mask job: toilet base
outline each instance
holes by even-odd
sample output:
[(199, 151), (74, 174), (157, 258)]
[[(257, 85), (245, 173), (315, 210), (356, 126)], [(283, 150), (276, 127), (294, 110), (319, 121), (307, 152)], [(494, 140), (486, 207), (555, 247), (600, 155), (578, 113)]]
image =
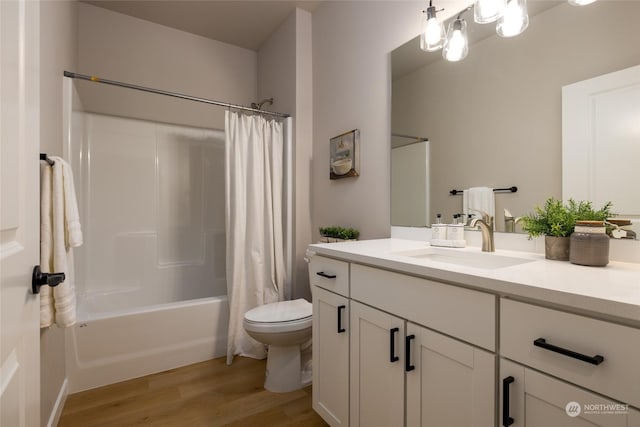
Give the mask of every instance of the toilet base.
[(268, 353), (265, 384), (264, 386), (266, 390), (279, 393), (295, 391), (304, 387), (311, 383), (311, 376), (306, 372), (303, 373), (301, 362), (301, 350), (300, 345), (286, 346), (278, 346), (270, 345)]

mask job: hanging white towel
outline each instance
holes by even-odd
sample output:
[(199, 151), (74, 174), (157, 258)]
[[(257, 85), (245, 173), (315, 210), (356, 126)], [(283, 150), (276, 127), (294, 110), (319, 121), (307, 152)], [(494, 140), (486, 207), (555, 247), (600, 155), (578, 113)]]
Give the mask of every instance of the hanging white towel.
[(63, 272), (66, 276), (65, 281), (52, 289), (46, 285), (41, 288), (41, 327), (47, 327), (54, 323), (60, 326), (67, 327), (76, 323), (76, 308), (75, 289), (73, 277), (73, 257), (72, 248), (82, 245), (82, 235), (71, 168), (61, 157), (50, 157), (55, 163), (52, 167), (42, 166), (41, 174), (41, 267), (43, 272)]
[(473, 215), (477, 218), (481, 218), (484, 212), (486, 213), (495, 219), (495, 198), (493, 188), (485, 187), (472, 187), (463, 191), (463, 213), (467, 215), (467, 219), (469, 215)]

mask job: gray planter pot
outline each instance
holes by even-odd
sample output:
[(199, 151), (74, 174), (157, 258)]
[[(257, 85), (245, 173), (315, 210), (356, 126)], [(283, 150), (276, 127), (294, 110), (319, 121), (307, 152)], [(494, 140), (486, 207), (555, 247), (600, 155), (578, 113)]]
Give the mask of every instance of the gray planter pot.
[(545, 236), (545, 259), (555, 260), (568, 261), (570, 257), (570, 237), (565, 237)]

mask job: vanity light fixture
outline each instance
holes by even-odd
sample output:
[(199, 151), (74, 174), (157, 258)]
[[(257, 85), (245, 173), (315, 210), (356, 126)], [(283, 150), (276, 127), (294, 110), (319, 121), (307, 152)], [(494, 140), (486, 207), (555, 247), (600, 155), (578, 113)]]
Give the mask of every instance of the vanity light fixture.
[(421, 49), (428, 52), (435, 51), (443, 47), (446, 35), (444, 25), (441, 21), (437, 19), (436, 14), (437, 10), (432, 4), (432, 0), (430, 0), (428, 8), (423, 11), (421, 22), (420, 45)]
[(502, 15), (498, 20), (496, 31), (499, 36), (504, 37), (513, 37), (522, 33), (528, 26), (529, 20), (526, 0), (508, 0), (507, 5)]
[(494, 22), (502, 15), (507, 4), (507, 0), (475, 0), (473, 5), (474, 11), (474, 20), (476, 23), (483, 24)]
[(598, 0), (568, 0), (569, 4), (573, 5), (574, 6), (584, 6), (592, 3)]
[(468, 8), (461, 12), (454, 21), (450, 23), (447, 33), (447, 37), (443, 49), (443, 57), (445, 60), (454, 62), (462, 60), (467, 56), (468, 52), (467, 22), (461, 17), (463, 13), (470, 9)]

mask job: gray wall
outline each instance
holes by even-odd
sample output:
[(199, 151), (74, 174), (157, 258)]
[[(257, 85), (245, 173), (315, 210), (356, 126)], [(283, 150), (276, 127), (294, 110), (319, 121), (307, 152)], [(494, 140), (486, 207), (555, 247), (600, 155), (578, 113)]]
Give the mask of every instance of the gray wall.
[(312, 89), (311, 58), (311, 13), (297, 8), (280, 26), (260, 48), (258, 52), (258, 99), (274, 97), (274, 105), (264, 107), (274, 111), (290, 113), (294, 120), (293, 139), (294, 155), (294, 263), (292, 281), (292, 298), (310, 298), (307, 266), (304, 260), (304, 253), (311, 240), (310, 204), (309, 191), (310, 184), (309, 167), (311, 155), (312, 122), (311, 93)]
[[(345, 2), (325, 2), (313, 14), (313, 155), (311, 197), (313, 234), (318, 237), (317, 227), (333, 225), (352, 226), (360, 229), (362, 239), (388, 237), (390, 231), (390, 52), (418, 34), (420, 12), (425, 8), (426, 2), (386, 2), (349, 1)], [(361, 129), (361, 168), (359, 177), (330, 181), (328, 176), (329, 138), (355, 128)], [(455, 6), (464, 2), (442, 2), (445, 9), (444, 18), (460, 8)]]
[[(79, 3), (78, 72), (159, 89), (238, 104), (248, 105), (257, 99), (257, 52), (234, 46), (86, 4)], [(224, 108), (121, 88), (78, 81), (78, 88), (86, 111), (186, 125), (224, 129)]]

